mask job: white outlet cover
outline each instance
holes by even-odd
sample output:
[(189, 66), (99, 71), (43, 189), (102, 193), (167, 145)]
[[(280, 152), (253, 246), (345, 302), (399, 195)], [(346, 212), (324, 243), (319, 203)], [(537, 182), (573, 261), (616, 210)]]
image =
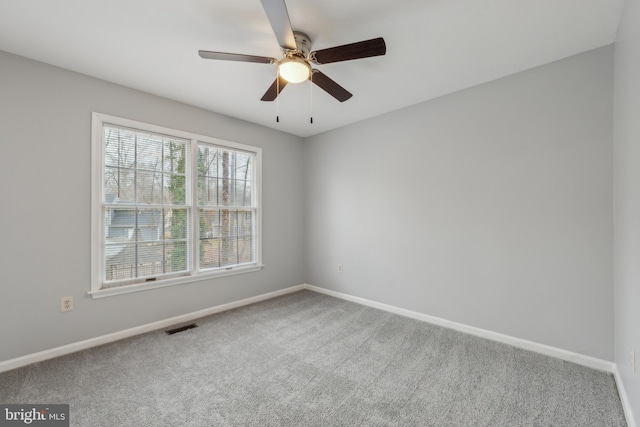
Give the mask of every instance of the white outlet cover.
[(74, 308), (74, 303), (73, 296), (68, 296), (66, 297), (62, 297), (61, 300), (60, 312), (65, 312), (72, 311)]

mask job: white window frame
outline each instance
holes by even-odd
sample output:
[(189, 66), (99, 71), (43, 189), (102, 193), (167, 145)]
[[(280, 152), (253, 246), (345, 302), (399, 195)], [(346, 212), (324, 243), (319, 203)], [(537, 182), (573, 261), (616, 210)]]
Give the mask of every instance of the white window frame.
[[(258, 271), (264, 267), (262, 263), (262, 152), (261, 148), (201, 135), (94, 112), (92, 118), (92, 194), (91, 289), (88, 293), (94, 298), (116, 295), (216, 278), (226, 276)], [(163, 278), (153, 281), (103, 288), (104, 268), (104, 249), (105, 229), (103, 225), (104, 177), (105, 163), (104, 158), (103, 129), (104, 123), (141, 131), (170, 136), (189, 141), (187, 147), (189, 157), (188, 164), (197, 165), (198, 147), (202, 143), (219, 148), (248, 152), (255, 156), (253, 171), (255, 175), (255, 260), (250, 263), (203, 270), (198, 270), (199, 250), (199, 233), (197, 183), (197, 169), (187, 167), (186, 173), (191, 175), (186, 177), (187, 205), (191, 213), (191, 226), (189, 231), (191, 239), (190, 256), (188, 260), (188, 273), (177, 277)]]

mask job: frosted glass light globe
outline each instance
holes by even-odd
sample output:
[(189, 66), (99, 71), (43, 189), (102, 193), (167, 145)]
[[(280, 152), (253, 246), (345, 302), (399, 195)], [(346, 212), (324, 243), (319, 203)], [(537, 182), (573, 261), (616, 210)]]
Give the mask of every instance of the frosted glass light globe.
[(308, 79), (311, 71), (309, 64), (301, 58), (297, 57), (289, 57), (280, 62), (278, 68), (278, 72), (280, 76), (290, 83), (299, 83)]

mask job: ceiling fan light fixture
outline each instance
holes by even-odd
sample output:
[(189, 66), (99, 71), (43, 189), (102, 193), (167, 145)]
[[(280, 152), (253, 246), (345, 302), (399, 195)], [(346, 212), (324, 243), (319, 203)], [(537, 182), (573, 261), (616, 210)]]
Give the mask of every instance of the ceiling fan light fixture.
[(278, 74), (289, 83), (299, 83), (308, 80), (311, 72), (311, 67), (305, 60), (299, 57), (291, 56), (281, 61), (278, 67)]

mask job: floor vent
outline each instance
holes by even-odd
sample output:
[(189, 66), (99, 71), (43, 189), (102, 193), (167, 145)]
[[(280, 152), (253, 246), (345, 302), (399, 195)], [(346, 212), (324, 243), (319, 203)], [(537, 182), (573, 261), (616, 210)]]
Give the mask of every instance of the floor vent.
[(198, 326), (195, 324), (190, 324), (185, 326), (184, 326), (168, 330), (164, 331), (169, 335), (172, 335), (176, 333), (191, 329), (195, 328)]

